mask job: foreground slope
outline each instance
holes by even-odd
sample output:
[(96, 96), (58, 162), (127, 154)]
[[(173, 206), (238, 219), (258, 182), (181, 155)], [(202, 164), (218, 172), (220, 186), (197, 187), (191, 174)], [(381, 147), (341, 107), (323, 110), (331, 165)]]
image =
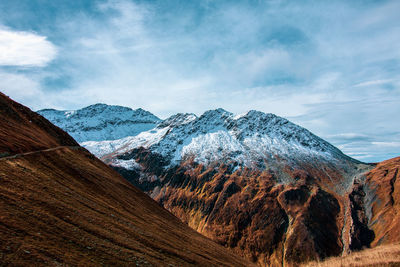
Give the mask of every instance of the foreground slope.
[(0, 99), (0, 145), (2, 158), (0, 160), (0, 265), (20, 266), (25, 265), (78, 265), (82, 266), (101, 265), (178, 266), (198, 265), (207, 266), (249, 266), (250, 264), (186, 226), (150, 198), (131, 185), (115, 172), (85, 150), (77, 146), (74, 140), (39, 116), (1, 94)]

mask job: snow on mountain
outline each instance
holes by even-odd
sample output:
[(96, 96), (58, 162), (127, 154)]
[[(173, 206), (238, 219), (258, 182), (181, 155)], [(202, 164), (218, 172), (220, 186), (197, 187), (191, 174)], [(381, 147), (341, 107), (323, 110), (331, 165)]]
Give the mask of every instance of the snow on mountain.
[(135, 110), (127, 107), (117, 106), (102, 104), (96, 104), (77, 110), (67, 111), (63, 111), (51, 109), (46, 109), (40, 110), (37, 112), (53, 123), (66, 131), (79, 142), (92, 141), (114, 140), (129, 136), (134, 136), (142, 132), (154, 128), (161, 120), (151, 113), (140, 108)]
[(126, 159), (118, 158), (118, 155), (124, 155), (135, 149), (142, 147), (162, 156), (171, 166), (176, 165), (185, 160), (190, 159), (206, 165), (215, 162), (235, 163), (241, 166), (265, 168), (267, 160), (276, 160), (277, 156), (290, 160), (294, 158), (300, 160), (304, 158), (308, 159), (317, 157), (331, 161), (353, 160), (345, 155), (335, 147), (303, 128), (273, 114), (268, 114), (253, 110), (239, 116), (233, 114), (222, 109), (209, 110), (199, 117), (192, 114), (177, 114), (163, 121), (155, 128), (136, 135), (112, 141), (86, 142), (81, 144), (100, 158), (113, 152), (113, 165), (126, 166)]

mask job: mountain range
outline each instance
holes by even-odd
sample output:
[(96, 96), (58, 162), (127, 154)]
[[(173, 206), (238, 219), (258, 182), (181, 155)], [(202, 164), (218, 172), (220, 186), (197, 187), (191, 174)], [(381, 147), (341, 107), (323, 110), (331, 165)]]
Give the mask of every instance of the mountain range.
[[(252, 110), (238, 116), (222, 109), (210, 110), (199, 116), (192, 114), (176, 114), (164, 120), (159, 119), (150, 113), (143, 111), (138, 115), (127, 108), (97, 104), (77, 111), (42, 110), (38, 112), (74, 136), (79, 136), (80, 144), (118, 172), (193, 229), (261, 266), (295, 265), (299, 263), (347, 254), (352, 251), (400, 241), (397, 211), (397, 201), (399, 158), (376, 165), (363, 163), (345, 155), (337, 148), (303, 128), (281, 117)], [(112, 125), (119, 125), (128, 120), (127, 128), (116, 128), (114, 135)], [(81, 126), (88, 121), (96, 130)], [(142, 114), (146, 114), (146, 128), (142, 127), (144, 120)], [(103, 122), (108, 118), (112, 118), (112, 124)], [(76, 118), (71, 114), (82, 114)]]

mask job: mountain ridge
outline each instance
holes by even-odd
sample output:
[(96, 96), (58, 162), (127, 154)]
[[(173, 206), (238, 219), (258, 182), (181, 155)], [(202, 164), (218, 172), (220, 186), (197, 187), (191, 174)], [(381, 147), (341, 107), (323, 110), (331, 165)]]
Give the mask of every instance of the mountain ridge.
[[(177, 128), (189, 124), (196, 124), (191, 128), (202, 128), (200, 129), (191, 129), (191, 131), (197, 131), (201, 133), (214, 132), (219, 130), (219, 126), (235, 132), (237, 139), (243, 139), (246, 134), (253, 134), (255, 133), (271, 135), (275, 132), (278, 133), (280, 138), (289, 141), (296, 141), (297, 145), (308, 146), (323, 152), (330, 150), (337, 154), (344, 156), (337, 148), (313, 134), (304, 128), (293, 123), (283, 118), (270, 113), (265, 113), (252, 110), (240, 115), (235, 115), (222, 109), (208, 110), (198, 117), (194, 114), (190, 113), (185, 114), (179, 113), (172, 116), (162, 121), (154, 128), (149, 131), (166, 128), (166, 127)], [(301, 136), (292, 135), (299, 132)], [(241, 125), (248, 125), (245, 129)], [(272, 127), (275, 127), (271, 130), (268, 130)], [(354, 159), (355, 162), (360, 162)], [(282, 131), (286, 128), (286, 131)], [(221, 116), (221, 118), (216, 117)]]
[[(115, 167), (137, 167), (133, 159), (137, 150), (143, 148), (149, 150), (154, 155), (161, 158), (162, 168), (170, 168), (190, 159), (199, 164), (206, 166), (213, 165), (217, 166), (222, 163), (230, 165), (233, 172), (246, 167), (259, 170), (268, 169), (279, 171), (284, 166), (289, 165), (300, 169), (314, 161), (323, 161), (327, 168), (326, 173), (346, 170), (339, 175), (349, 177), (343, 180), (341, 187), (347, 188), (352, 185), (354, 176), (358, 170), (353, 170), (355, 165), (367, 165), (344, 154), (338, 149), (329, 143), (313, 134), (308, 130), (274, 114), (252, 111), (239, 115), (235, 115), (222, 109), (208, 110), (199, 117), (189, 113), (173, 115), (160, 123), (153, 129), (142, 132), (135, 136), (116, 140), (83, 142), (82, 145), (104, 161)], [(285, 175), (281, 177), (285, 183), (294, 180)], [(340, 187), (336, 191), (344, 191)], [(333, 183), (327, 179), (327, 183)], [(325, 178), (330, 175), (324, 174)]]

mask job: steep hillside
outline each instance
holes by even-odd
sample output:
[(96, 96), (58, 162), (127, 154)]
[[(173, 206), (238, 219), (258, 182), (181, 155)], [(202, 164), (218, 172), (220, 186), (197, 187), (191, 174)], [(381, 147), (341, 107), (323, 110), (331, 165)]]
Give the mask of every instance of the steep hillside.
[(155, 128), (135, 136), (112, 141), (86, 142), (83, 145), (160, 203), (192, 228), (221, 244), (263, 266), (295, 265), (301, 262), (340, 255), (345, 252), (370, 246), (372, 241), (366, 213), (357, 184), (373, 166), (364, 164), (345, 155), (335, 147), (303, 128), (275, 115), (252, 111), (238, 116), (221, 109), (209, 111), (198, 117), (193, 114), (177, 114), (162, 122)]
[(373, 230), (375, 237), (372, 243), (372, 246), (376, 246), (384, 244), (390, 244), (396, 242), (400, 242), (400, 156), (380, 163), (371, 171), (366, 176), (365, 184), (364, 188), (365, 194), (366, 215), (369, 223), (369, 227)]
[(154, 128), (161, 120), (149, 112), (142, 109), (133, 110), (127, 107), (106, 105), (107, 104), (96, 104), (77, 110), (62, 111), (51, 109), (40, 110), (37, 112), (46, 118), (56, 125), (68, 132), (73, 138), (79, 142), (90, 141), (113, 140), (122, 138), (128, 136), (135, 136), (141, 132)]
[(136, 266), (251, 266), (247, 262), (189, 228), (147, 196), (134, 187), (113, 170), (75, 143), (68, 135), (39, 116), (1, 94), (0, 99), (0, 120), (1, 124), (0, 151), (0, 266), (97, 266), (101, 265)]
[(33, 112), (19, 104), (11, 100), (0, 92), (0, 156), (6, 156), (10, 155), (49, 148), (59, 146), (78, 146), (78, 144), (66, 133), (52, 124), (41, 116)]

